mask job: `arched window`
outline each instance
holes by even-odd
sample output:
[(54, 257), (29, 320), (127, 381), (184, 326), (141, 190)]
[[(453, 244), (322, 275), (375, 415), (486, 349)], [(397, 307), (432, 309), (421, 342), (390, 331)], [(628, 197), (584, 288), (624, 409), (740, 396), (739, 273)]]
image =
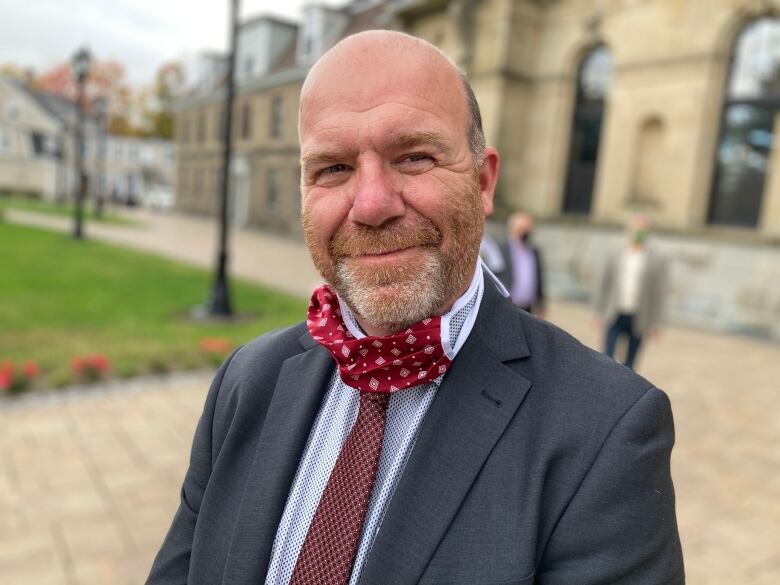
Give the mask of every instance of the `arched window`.
[(563, 208), (564, 213), (589, 214), (591, 207), (604, 110), (611, 84), (612, 72), (612, 57), (610, 51), (603, 45), (591, 50), (584, 58), (579, 69), (577, 93), (573, 119), (566, 187)]
[(714, 178), (708, 218), (710, 224), (756, 227), (759, 218), (763, 192), (773, 146), (780, 123), (778, 116), (780, 112), (780, 17), (762, 17), (747, 25), (735, 44), (722, 116), (720, 136), (716, 155)]

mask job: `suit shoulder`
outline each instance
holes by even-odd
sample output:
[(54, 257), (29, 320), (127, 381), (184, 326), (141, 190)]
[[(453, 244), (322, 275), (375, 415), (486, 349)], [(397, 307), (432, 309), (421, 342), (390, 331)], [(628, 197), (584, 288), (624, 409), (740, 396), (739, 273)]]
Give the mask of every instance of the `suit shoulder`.
[(532, 357), (527, 361), (528, 375), (549, 399), (554, 397), (578, 409), (623, 412), (641, 397), (653, 385), (643, 377), (605, 355), (586, 346), (570, 334), (550, 322), (525, 314), (522, 318), (523, 327)]
[(228, 372), (242, 370), (259, 361), (269, 364), (278, 361), (283, 361), (292, 355), (303, 352), (304, 348), (300, 342), (301, 338), (307, 331), (305, 323), (300, 323), (268, 332), (253, 339), (238, 350), (232, 360)]
[(236, 417), (247, 417), (257, 423), (264, 415), (274, 391), (279, 373), (286, 359), (305, 351), (299, 340), (306, 331), (305, 322), (293, 326), (269, 332), (250, 341), (235, 352), (224, 366), (223, 377), (215, 379), (216, 385), (212, 385), (212, 392), (216, 393), (214, 415), (214, 444), (216, 450)]

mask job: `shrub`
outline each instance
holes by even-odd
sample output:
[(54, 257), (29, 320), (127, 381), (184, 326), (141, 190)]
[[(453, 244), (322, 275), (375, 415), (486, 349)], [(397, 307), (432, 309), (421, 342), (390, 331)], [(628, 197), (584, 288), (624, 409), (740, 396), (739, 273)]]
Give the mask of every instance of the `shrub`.
[(30, 361), (23, 362), (18, 368), (12, 361), (4, 361), (0, 366), (0, 391), (11, 393), (20, 393), (28, 390), (40, 373), (40, 369), (36, 362)]
[(228, 339), (220, 338), (203, 338), (200, 343), (200, 347), (202, 352), (210, 364), (215, 365), (220, 365), (231, 351), (232, 345)]
[(102, 354), (94, 354), (86, 356), (77, 356), (72, 358), (71, 363), (71, 369), (77, 379), (88, 383), (95, 382), (106, 377), (110, 373), (112, 366), (110, 359), (106, 356)]
[(162, 374), (167, 373), (171, 370), (171, 366), (169, 362), (163, 357), (158, 356), (152, 358), (149, 362), (148, 366), (151, 373), (158, 374)]

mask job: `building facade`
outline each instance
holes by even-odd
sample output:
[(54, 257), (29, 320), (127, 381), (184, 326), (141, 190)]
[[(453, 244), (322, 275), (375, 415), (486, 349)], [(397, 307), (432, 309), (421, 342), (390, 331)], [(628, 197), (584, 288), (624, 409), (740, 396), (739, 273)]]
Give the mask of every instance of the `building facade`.
[[(74, 102), (58, 96), (33, 89), (23, 81), (0, 76), (0, 193), (23, 193), (51, 201), (71, 198), (78, 188), (76, 165), (75, 131), (77, 122), (77, 113)], [(84, 120), (84, 166), (89, 178), (89, 196), (123, 203), (144, 204), (151, 199), (161, 207), (172, 207), (175, 191), (175, 172), (176, 150), (173, 141), (164, 139), (109, 135), (102, 128), (101, 118), (88, 114)]]
[(92, 177), (89, 194), (94, 198), (101, 196), (109, 201), (131, 205), (145, 205), (168, 209), (174, 205), (176, 170), (176, 148), (173, 141), (164, 139), (123, 136), (97, 133), (89, 135), (85, 143), (85, 160)]
[[(390, 17), (388, 3), (377, 0), (360, 0), (340, 8), (312, 5), (305, 7), (301, 23), (292, 23), (272, 17), (256, 17), (241, 24), (238, 39), (235, 69), (237, 85), (233, 116), (234, 153), (231, 163), (231, 219), (236, 226), (254, 226), (300, 235), (300, 168), (297, 135), (297, 114), (299, 93), (308, 69), (321, 54), (343, 37), (363, 30), (385, 27)], [(186, 213), (217, 214), (222, 163), (222, 135), (224, 128), (224, 76), (210, 84), (202, 79), (194, 80), (192, 93), (176, 102), (176, 141), (179, 157), (177, 176), (177, 207)]]
[[(338, 10), (309, 5), (288, 46), (262, 76), (240, 80), (235, 115), (236, 156), (230, 171), (236, 175), (233, 216), (237, 223), (299, 232), (298, 152), (295, 133), (298, 91), (309, 65), (326, 49), (349, 32), (371, 28), (395, 28), (425, 38), (445, 51), (468, 75), (481, 106), (487, 139), (502, 155), (502, 172), (496, 196), (498, 222), (512, 209), (531, 211), (542, 221), (538, 236), (549, 250), (552, 295), (585, 299), (594, 288), (606, 253), (620, 243), (619, 227), (631, 212), (649, 213), (660, 230), (655, 243), (673, 258), (670, 315), (672, 320), (709, 328), (755, 332), (780, 338), (780, 150), (775, 146), (780, 130), (780, 0), (400, 0), (350, 3)], [(214, 214), (219, 161), (220, 90), (211, 88), (179, 103), (177, 140), (182, 153), (179, 198), (185, 210)], [(273, 132), (276, 107), (284, 113), (279, 136)]]
[(9, 193), (15, 192), (29, 194), (36, 194), (53, 200), (63, 189), (65, 179), (62, 167), (64, 145), (62, 139), (64, 128), (62, 121), (29, 94), (22, 83), (15, 79), (0, 76), (0, 192)]

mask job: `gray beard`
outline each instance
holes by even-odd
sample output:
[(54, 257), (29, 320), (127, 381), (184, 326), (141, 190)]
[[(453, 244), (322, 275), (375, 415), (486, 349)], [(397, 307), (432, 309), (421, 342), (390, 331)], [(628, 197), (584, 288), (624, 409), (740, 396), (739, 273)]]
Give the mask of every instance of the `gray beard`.
[(435, 314), (447, 300), (446, 282), (439, 256), (432, 253), (420, 268), (410, 271), (402, 281), (389, 284), (372, 283), (358, 275), (343, 262), (338, 262), (333, 285), (336, 291), (354, 313), (375, 327), (396, 332)]

